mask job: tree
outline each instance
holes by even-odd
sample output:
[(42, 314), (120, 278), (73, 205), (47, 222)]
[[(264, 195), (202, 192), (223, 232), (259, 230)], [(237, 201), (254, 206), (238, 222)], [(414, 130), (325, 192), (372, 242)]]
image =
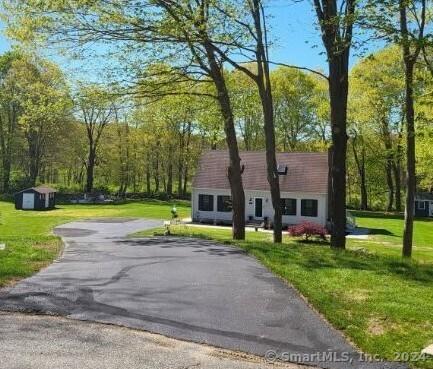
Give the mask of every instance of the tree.
[(374, 131), (380, 140), (384, 150), (376, 153), (377, 159), (383, 162), (386, 181), (388, 188), (388, 198), (387, 211), (393, 211), (395, 201), (395, 209), (401, 212), (401, 180), (402, 164), (401, 160), (402, 154), (402, 136), (404, 113), (404, 77), (402, 68), (403, 62), (397, 47), (388, 47), (361, 60), (351, 71), (351, 95), (350, 102), (351, 120), (357, 122), (359, 126), (366, 127), (361, 131)]
[[(228, 80), (229, 90), (232, 98), (235, 118), (242, 142), (241, 143), (246, 151), (261, 149), (264, 147), (263, 132), (263, 114), (260, 105), (260, 99), (254, 81), (243, 73), (235, 69), (229, 73)], [(248, 68), (253, 68), (253, 64), (249, 64)]]
[[(411, 257), (412, 253), (413, 231), (414, 205), (416, 186), (416, 176), (415, 131), (414, 86), (414, 76), (415, 66), (420, 54), (424, 40), (424, 31), (426, 19), (426, 0), (420, 0), (421, 12), (420, 17), (418, 20), (416, 8), (418, 1), (410, 1), (410, 5), (406, 0), (399, 0), (401, 43), (405, 68), (405, 92), (406, 130), (406, 168), (407, 174), (406, 193), (405, 222), (403, 236), (403, 248), (402, 253), (404, 257)], [(417, 32), (415, 34), (409, 30), (408, 9), (414, 9), (415, 6), (415, 12)]]
[(2, 189), (5, 193), (9, 192), (10, 186), (10, 181), (13, 155), (16, 143), (16, 134), (18, 127), (18, 122), (20, 111), (20, 106), (17, 97), (17, 91), (16, 80), (13, 76), (13, 67), (14, 61), (20, 58), (20, 54), (9, 52), (0, 57), (0, 147), (2, 170)]
[(303, 142), (314, 139), (317, 134), (315, 130), (317, 122), (316, 117), (316, 111), (317, 107), (314, 101), (317, 97), (315, 88), (316, 86), (315, 80), (308, 74), (299, 70), (290, 69), (285, 67), (279, 67), (271, 73), (271, 77), (274, 91), (275, 110), (276, 132), (279, 138), (284, 151), (291, 150), (289, 151), (299, 150)]
[(414, 86), (415, 66), (428, 39), (425, 34), (427, 20), (426, 16), (428, 0), (415, 0), (383, 1), (379, 2), (372, 0), (367, 2), (366, 24), (374, 29), (378, 36), (392, 43), (397, 43), (401, 48), (404, 65), (405, 85), (405, 109), (406, 131), (406, 194), (405, 215), (402, 257), (411, 257), (412, 251), (413, 233), (414, 201), (416, 189), (416, 162), (415, 129)]
[(19, 118), (19, 126), (24, 135), (27, 145), (28, 175), (28, 183), (33, 187), (36, 183), (41, 169), (44, 165), (48, 148), (55, 143), (58, 135), (63, 127), (70, 121), (71, 103), (68, 90), (62, 74), (59, 68), (53, 64), (40, 59), (28, 56), (16, 60), (13, 64), (13, 76), (16, 80), (17, 96), (21, 110)]
[[(360, 182), (360, 210), (368, 210), (368, 193), (367, 188), (366, 165), (366, 145), (364, 139), (364, 135), (359, 133), (356, 129), (353, 129), (352, 134), (351, 143), (353, 151), (353, 154)], [(360, 148), (359, 150), (358, 145)]]
[(330, 169), (331, 173), (330, 206), (330, 214), (332, 227), (331, 232), (331, 246), (337, 248), (345, 248), (346, 216), (346, 166), (347, 144), (347, 109), (349, 82), (348, 80), (350, 51), (352, 43), (353, 26), (355, 20), (356, 0), (339, 1), (335, 0), (314, 0), (314, 4), (321, 31), (323, 43), (327, 52), (329, 71), (329, 86), (332, 140)]
[(85, 164), (86, 170), (86, 180), (85, 191), (89, 193), (93, 191), (94, 181), (94, 172), (98, 157), (98, 149), (102, 134), (107, 126), (113, 118), (115, 105), (112, 98), (108, 92), (94, 85), (81, 86), (80, 92), (75, 101), (79, 116), (85, 124), (88, 148), (87, 153), (87, 159)]
[[(233, 218), (233, 238), (238, 239), (245, 239), (245, 197), (242, 184), (241, 167), (232, 107), (226, 81), (221, 57), (217, 52), (214, 35), (227, 35), (224, 23), (215, 22), (210, 11), (210, 4), (208, 0), (196, 2), (175, 2), (167, 0), (143, 1), (123, 4), (120, 8), (117, 3), (109, 3), (105, 1), (83, 2), (52, 2), (45, 4), (32, 0), (19, 2), (5, 1), (5, 8), (10, 18), (10, 30), (18, 39), (40, 38), (66, 45), (66, 48), (79, 48), (93, 42), (111, 43), (115, 47), (119, 47), (123, 52), (118, 53), (121, 65), (128, 67), (121, 71), (131, 70), (135, 78), (144, 79), (143, 59), (151, 64), (163, 61), (172, 64), (163, 84), (154, 84), (145, 92), (147, 96), (178, 93), (172, 89), (181, 81), (213, 82), (215, 97), (219, 104), (224, 123), (224, 128), (230, 161), (227, 172), (232, 194)], [(135, 89), (128, 85), (127, 94), (142, 94), (144, 89)], [(156, 76), (160, 76), (166, 71), (159, 69)], [(163, 87), (171, 86), (171, 92)], [(128, 78), (122, 76), (122, 81)]]
[[(273, 230), (274, 242), (282, 242), (282, 214), (280, 194), (279, 176), (277, 168), (274, 111), (274, 105), (270, 72), (269, 45), (264, 7), (261, 0), (246, 0), (241, 8), (237, 2), (213, 2), (205, 0), (202, 2), (205, 16), (212, 15), (227, 26), (219, 32), (213, 32), (211, 36), (213, 52), (222, 60), (252, 79), (256, 85), (262, 108), (268, 183), (270, 188), (272, 203), (274, 209)], [(253, 68), (238, 61), (232, 56), (237, 53), (246, 56), (248, 62), (252, 62)], [(195, 19), (190, 16), (185, 21)], [(213, 18), (210, 18), (210, 25), (212, 25)], [(189, 8), (193, 8), (190, 4)]]

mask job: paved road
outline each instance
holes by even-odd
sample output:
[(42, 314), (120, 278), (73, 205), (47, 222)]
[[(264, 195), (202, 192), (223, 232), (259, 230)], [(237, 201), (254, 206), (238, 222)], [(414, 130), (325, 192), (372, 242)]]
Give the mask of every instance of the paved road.
[(37, 316), (19, 314), (15, 313), (5, 314), (0, 314), (0, 342), (1, 346), (0, 369), (124, 369), (204, 369), (301, 369), (299, 365), (290, 364), (283, 366), (276, 366), (266, 363), (260, 358), (231, 352), (193, 343), (168, 338), (146, 332), (119, 327), (86, 322), (81, 322), (57, 317)]
[[(66, 244), (62, 258), (38, 274), (21, 282), (0, 299), (0, 309), (14, 311), (24, 311), (63, 315), (75, 319), (109, 323), (146, 330), (173, 337), (264, 356), (271, 349), (279, 355), (286, 353), (299, 354), (289, 360), (333, 368), (386, 368), (385, 364), (369, 364), (359, 362), (355, 351), (338, 332), (334, 330), (309, 308), (296, 292), (270, 273), (254, 259), (244, 254), (241, 250), (202, 240), (168, 238), (126, 239), (126, 235), (135, 231), (160, 225), (159, 221), (124, 219), (78, 221), (57, 228), (56, 233), (61, 234)], [(354, 363), (329, 361), (329, 357), (320, 357), (326, 352), (332, 352), (340, 358), (353, 357)]]

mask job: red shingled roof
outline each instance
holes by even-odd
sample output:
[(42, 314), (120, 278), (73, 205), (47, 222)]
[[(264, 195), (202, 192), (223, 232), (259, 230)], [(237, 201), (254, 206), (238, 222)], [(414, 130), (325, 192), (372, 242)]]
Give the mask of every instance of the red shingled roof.
[[(278, 164), (287, 165), (288, 170), (286, 175), (280, 175), (280, 188), (282, 192), (295, 192), (328, 193), (328, 153), (304, 152), (291, 152), (289, 153), (277, 153), (277, 160)], [(227, 169), (229, 161), (228, 151), (222, 151), (212, 150), (204, 153), (201, 158), (199, 164), (193, 183), (193, 188), (218, 189), (228, 189), (230, 188), (227, 176)], [(266, 168), (266, 156), (264, 151), (246, 151), (240, 153), (241, 161), (241, 165), (245, 165), (245, 169), (242, 175), (244, 188), (246, 190), (269, 190)]]

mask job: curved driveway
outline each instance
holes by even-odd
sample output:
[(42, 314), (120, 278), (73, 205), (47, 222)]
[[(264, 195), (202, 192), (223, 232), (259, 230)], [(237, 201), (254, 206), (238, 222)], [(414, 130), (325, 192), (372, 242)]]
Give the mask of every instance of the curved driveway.
[[(168, 336), (261, 355), (271, 350), (286, 359), (330, 368), (389, 368), (388, 364), (369, 364), (358, 361), (356, 352), (337, 331), (331, 328), (301, 299), (297, 293), (268, 271), (255, 260), (238, 249), (202, 240), (163, 237), (159, 238), (127, 239), (126, 235), (136, 231), (161, 225), (161, 221), (129, 219), (96, 219), (66, 224), (56, 229), (56, 233), (61, 235), (66, 245), (63, 255), (60, 259), (36, 275), (21, 282), (0, 298), (0, 309), (64, 315), (70, 318), (116, 324), (150, 331)], [(329, 360), (330, 356), (323, 356), (328, 351), (343, 361)], [(344, 359), (348, 356), (355, 359), (352, 364)]]

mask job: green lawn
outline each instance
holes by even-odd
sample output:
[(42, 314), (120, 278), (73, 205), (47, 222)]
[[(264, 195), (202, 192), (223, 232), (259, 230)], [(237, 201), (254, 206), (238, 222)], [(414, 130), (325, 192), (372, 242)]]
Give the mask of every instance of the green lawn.
[(60, 239), (52, 234), (52, 230), (55, 226), (78, 219), (93, 217), (139, 217), (159, 219), (167, 219), (171, 217), (170, 211), (173, 203), (177, 205), (179, 217), (189, 216), (190, 210), (188, 203), (184, 202), (175, 202), (171, 203), (167, 202), (149, 200), (144, 202), (135, 202), (117, 205), (112, 204), (102, 205), (60, 205), (56, 210), (39, 212), (35, 211), (16, 211), (13, 204), (6, 202), (0, 202), (0, 243), (6, 243), (6, 250), (0, 250), (0, 287), (29, 276), (49, 264), (58, 255), (61, 245)]
[[(342, 331), (360, 348), (365, 352), (378, 355), (389, 360), (394, 360), (399, 352), (415, 353), (433, 342), (433, 260), (432, 256), (433, 242), (429, 243), (429, 238), (433, 238), (433, 221), (417, 221), (415, 240), (416, 248), (414, 254), (419, 261), (409, 262), (400, 258), (402, 220), (371, 213), (358, 214), (358, 221), (360, 225), (382, 230), (372, 237), (371, 241), (349, 240), (347, 251), (332, 251), (326, 243), (308, 243), (286, 237), (283, 245), (276, 245), (271, 242), (271, 234), (260, 232), (247, 232), (247, 241), (231, 241), (230, 230), (187, 226), (172, 226), (171, 230), (174, 235), (208, 238), (240, 247), (255, 257), (272, 271), (297, 288), (301, 294), (337, 328)], [(414, 367), (433, 368), (433, 359), (409, 363)], [(140, 235), (161, 234), (164, 229), (157, 229), (152, 231), (142, 232)]]
[[(197, 228), (185, 226), (173, 226), (172, 231), (178, 235), (210, 238), (240, 247), (253, 255), (271, 270), (294, 286), (337, 328), (341, 330), (364, 351), (373, 354), (378, 354), (387, 359), (394, 359), (397, 352), (418, 352), (433, 340), (433, 222), (429, 220), (417, 220), (415, 224), (414, 249), (414, 262), (403, 261), (400, 256), (403, 220), (399, 217), (379, 213), (357, 212), (358, 225), (371, 228), (373, 233), (368, 240), (348, 240), (348, 251), (336, 252), (323, 243), (307, 243), (285, 237), (284, 244), (275, 246), (271, 241), (271, 234), (259, 232), (247, 232), (247, 241), (233, 242), (228, 229)], [(172, 203), (156, 201), (146, 201), (117, 205), (66, 205), (48, 212), (14, 211), (13, 204), (0, 202), (0, 242), (7, 243), (6, 250), (0, 252), (0, 287), (19, 279), (26, 277), (48, 264), (58, 255), (62, 243), (51, 232), (56, 225), (79, 219), (91, 217), (137, 217), (169, 219)], [(189, 204), (176, 202), (180, 217), (189, 216)], [(419, 367), (433, 369), (433, 361), (429, 360), (411, 364)]]
[[(395, 256), (397, 257), (401, 255), (403, 227), (403, 216), (378, 212), (354, 212), (357, 220), (358, 226), (368, 228), (370, 231), (369, 242), (350, 240), (349, 245), (353, 247), (362, 247), (381, 254)], [(433, 218), (417, 218), (414, 224), (414, 239), (413, 258), (420, 262), (433, 262)]]

